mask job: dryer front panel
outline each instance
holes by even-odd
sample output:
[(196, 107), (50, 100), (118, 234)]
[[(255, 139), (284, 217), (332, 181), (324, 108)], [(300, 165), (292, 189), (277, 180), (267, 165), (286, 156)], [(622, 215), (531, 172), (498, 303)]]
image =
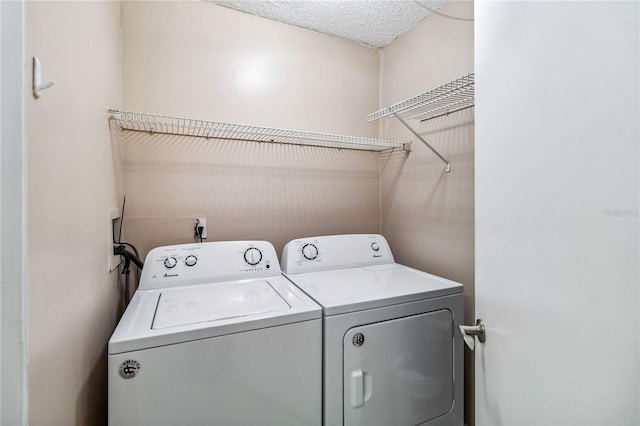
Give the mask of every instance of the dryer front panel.
[(343, 339), (343, 387), (344, 425), (384, 425), (411, 426), (421, 424), (449, 412), (453, 404), (454, 392), (453, 359), (453, 316), (449, 310), (445, 309), (422, 314), (355, 327), (348, 330)]

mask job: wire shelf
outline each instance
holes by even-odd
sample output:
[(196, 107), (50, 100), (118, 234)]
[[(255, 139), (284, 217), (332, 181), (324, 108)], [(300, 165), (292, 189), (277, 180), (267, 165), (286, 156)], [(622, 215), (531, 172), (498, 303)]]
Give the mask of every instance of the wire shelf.
[(395, 141), (310, 132), (294, 130), (262, 127), (238, 124), (218, 122), (128, 111), (109, 109), (108, 111), (112, 119), (124, 130), (221, 139), (317, 146), (346, 149), (354, 149), (376, 151), (398, 148), (405, 148), (405, 142)]
[(469, 108), (474, 106), (474, 72), (460, 78), (408, 99), (368, 115), (367, 122), (371, 122), (389, 116), (393, 116), (417, 138), (445, 163), (445, 170), (448, 174), (451, 170), (451, 165), (448, 159), (441, 154), (405, 121), (402, 117), (424, 121), (446, 115)]
[(474, 72), (406, 100), (392, 105), (388, 107), (368, 115), (367, 122), (371, 122), (386, 117), (394, 115), (401, 115), (411, 119), (417, 119), (421, 121), (425, 121), (434, 118), (469, 108), (474, 106)]

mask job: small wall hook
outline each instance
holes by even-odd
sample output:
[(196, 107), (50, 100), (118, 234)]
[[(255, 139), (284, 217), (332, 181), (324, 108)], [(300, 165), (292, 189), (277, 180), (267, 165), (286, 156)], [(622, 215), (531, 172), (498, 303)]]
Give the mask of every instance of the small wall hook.
[(48, 83), (42, 84), (41, 65), (39, 60), (37, 57), (33, 57), (33, 95), (35, 99), (40, 99), (41, 91), (47, 89), (51, 87), (55, 84), (55, 81), (49, 81)]

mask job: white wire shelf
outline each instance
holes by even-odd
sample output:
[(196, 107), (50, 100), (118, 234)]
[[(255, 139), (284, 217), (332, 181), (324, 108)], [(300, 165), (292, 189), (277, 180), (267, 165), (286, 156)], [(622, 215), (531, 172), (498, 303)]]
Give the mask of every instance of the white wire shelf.
[(394, 115), (401, 115), (406, 118), (424, 121), (441, 116), (446, 115), (469, 108), (474, 106), (474, 72), (423, 93), (375, 112), (367, 116), (367, 122), (371, 122), (386, 117)]
[(423, 93), (375, 112), (367, 116), (367, 123), (389, 116), (393, 116), (417, 138), (445, 163), (445, 170), (448, 174), (451, 170), (451, 165), (448, 159), (442, 155), (406, 122), (403, 118), (416, 119), (423, 121), (446, 115), (469, 108), (474, 106), (474, 72)]
[(346, 149), (354, 149), (374, 151), (379, 151), (398, 148), (405, 149), (405, 142), (330, 134), (284, 129), (260, 127), (247, 125), (209, 121), (154, 114), (109, 109), (108, 112), (121, 129), (135, 131), (221, 139), (317, 146)]

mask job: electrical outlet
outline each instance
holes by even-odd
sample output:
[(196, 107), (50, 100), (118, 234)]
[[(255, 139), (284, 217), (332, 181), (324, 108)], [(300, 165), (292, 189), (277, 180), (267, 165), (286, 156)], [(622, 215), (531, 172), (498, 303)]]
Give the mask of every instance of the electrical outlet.
[[(195, 238), (199, 238), (206, 239), (207, 237), (207, 219), (204, 217), (200, 217), (196, 219), (194, 230), (194, 236)], [(201, 227), (203, 228), (201, 234), (199, 234), (198, 229), (196, 228)]]
[(114, 250), (114, 241), (120, 238), (120, 240), (124, 240), (124, 235), (120, 235), (121, 225), (121, 209), (110, 209), (109, 212), (109, 217), (110, 221), (108, 241), (109, 270), (110, 272), (116, 269), (121, 263), (121, 256), (113, 254)]

